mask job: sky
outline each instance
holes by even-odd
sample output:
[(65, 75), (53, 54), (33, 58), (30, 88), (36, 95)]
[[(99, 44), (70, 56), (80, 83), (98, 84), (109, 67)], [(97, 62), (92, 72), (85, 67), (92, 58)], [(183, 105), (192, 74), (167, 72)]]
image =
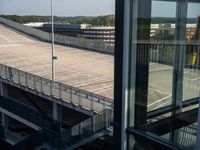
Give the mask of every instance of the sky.
[[(96, 16), (103, 15), (114, 14), (115, 10), (115, 0), (53, 0), (54, 4), (54, 14), (57, 16)], [(50, 8), (51, 0), (0, 0), (0, 14), (7, 14), (26, 15), (50, 15)]]
[[(153, 1), (152, 4), (152, 16), (157, 17), (175, 17), (176, 13), (176, 3), (174, 2), (168, 2), (164, 1), (166, 2), (160, 1)], [(188, 10), (187, 17), (190, 18), (197, 18), (195, 17), (200, 16), (200, 3), (188, 3)]]
[[(54, 14), (57, 16), (96, 16), (103, 15), (114, 14), (115, 10), (115, 0), (53, 0), (54, 2)], [(0, 14), (6, 14), (27, 15), (50, 15), (50, 5), (51, 0), (0, 0)], [(155, 17), (175, 17), (176, 11), (176, 3), (174, 2), (153, 1), (152, 4), (152, 16)], [(192, 18), (196, 17), (200, 15), (200, 4), (194, 3), (189, 3), (188, 10), (188, 17)]]

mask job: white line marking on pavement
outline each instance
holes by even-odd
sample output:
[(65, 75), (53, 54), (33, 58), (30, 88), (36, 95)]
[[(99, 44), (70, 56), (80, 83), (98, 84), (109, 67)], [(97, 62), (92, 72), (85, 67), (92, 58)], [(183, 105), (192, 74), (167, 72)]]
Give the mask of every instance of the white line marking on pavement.
[(0, 48), (3, 47), (17, 47), (22, 45), (20, 44), (2, 44), (1, 46), (0, 44)]
[(101, 91), (109, 88), (115, 86), (113, 85), (107, 85), (109, 86), (105, 86), (97, 89), (95, 89), (90, 92), (96, 92), (94, 93), (99, 92)]
[(171, 95), (169, 93), (159, 90), (152, 88), (148, 88), (151, 89), (157, 92), (163, 93), (169, 95)]
[(172, 96), (170, 95), (167, 96), (162, 98), (148, 105), (148, 107), (156, 104), (157, 103), (158, 103), (164, 100), (165, 99), (169, 98), (170, 97)]
[(156, 72), (161, 71), (172, 70), (172, 68), (156, 68), (158, 69), (153, 69), (148, 72)]
[(200, 76), (199, 78), (191, 79), (193, 81), (200, 80)]
[(165, 102), (158, 106), (152, 109), (155, 109), (160, 108), (164, 106), (171, 101), (166, 101), (168, 102)]
[(75, 86), (79, 85), (79, 86), (86, 83), (90, 83), (96, 81), (97, 81), (101, 78), (97, 78), (91, 79), (90, 77), (90, 79), (78, 82), (74, 83), (73, 86)]
[(94, 93), (98, 94), (106, 91), (113, 89), (114, 85), (113, 87), (107, 88), (104, 89)]
[(190, 72), (190, 69), (185, 69), (184, 73)]
[(8, 42), (8, 43), (12, 43), (12, 41), (8, 38), (6, 36), (0, 35), (0, 39), (1, 38)]

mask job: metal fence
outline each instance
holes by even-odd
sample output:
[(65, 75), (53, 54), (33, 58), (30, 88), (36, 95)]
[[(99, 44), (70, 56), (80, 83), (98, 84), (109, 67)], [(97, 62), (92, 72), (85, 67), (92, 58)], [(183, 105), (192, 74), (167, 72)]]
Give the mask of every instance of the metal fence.
[[(94, 51), (107, 53), (112, 54), (114, 53), (114, 46), (108, 44), (102, 40), (95, 40), (87, 39), (83, 38), (66, 36), (54, 34), (56, 35), (54, 37), (55, 43), (62, 44), (69, 46), (77, 47), (80, 48), (89, 49)], [(29, 35), (43, 41), (51, 42), (51, 34), (43, 31), (26, 26), (15, 22), (7, 19), (3, 18), (0, 17), (0, 23), (1, 23), (9, 27), (21, 32)]]
[(24, 119), (28, 121), (37, 125), (42, 128), (45, 127), (50, 128), (55, 125), (56, 125), (56, 122), (51, 118), (43, 114), (42, 114), (33, 108), (27, 105), (16, 100), (11, 98), (7, 98), (0, 96), (1, 101), (0, 102), (0, 107), (6, 110), (15, 114), (15, 115), (19, 116)]
[[(173, 92), (173, 87), (176, 83), (182, 81), (182, 86), (180, 83), (178, 89), (181, 90), (183, 89), (182, 94), (182, 99), (183, 101), (194, 98), (199, 97), (200, 83), (200, 43), (192, 43), (192, 42), (176, 44), (171, 42), (167, 43), (152, 42), (146, 43), (137, 43), (137, 61), (145, 61), (142, 68), (145, 73), (148, 73), (148, 85), (149, 89), (148, 96), (148, 111), (154, 110), (158, 108), (166, 106), (171, 104), (174, 91)], [(176, 82), (172, 82), (176, 76), (178, 77)]]
[[(195, 123), (193, 124), (191, 124), (183, 127), (177, 130), (174, 130), (178, 133), (178, 137), (179, 137), (177, 141), (176, 142), (176, 143), (181, 145), (185, 147), (183, 148), (190, 149), (194, 149), (196, 144), (197, 136), (197, 124)], [(152, 118), (148, 120), (150, 122), (148, 123), (153, 123), (163, 119), (167, 117), (165, 116), (157, 116), (159, 117)], [(172, 134), (168, 133), (162, 136), (162, 137), (168, 140), (170, 139), (171, 135)]]
[(108, 109), (106, 109), (104, 110), (98, 114), (80, 123), (65, 131), (61, 133), (60, 138), (60, 143), (61, 149), (64, 149), (69, 148), (85, 139), (97, 134), (99, 132), (103, 132), (110, 127), (113, 119), (113, 111)]
[(138, 44), (138, 47), (141, 49), (149, 50), (149, 62), (161, 64), (166, 65), (173, 66), (174, 60), (175, 55), (174, 50), (177, 49), (181, 51), (184, 51), (185, 57), (184, 67), (186, 67), (196, 69), (200, 69), (200, 44), (198, 43), (187, 43), (183, 44), (165, 43), (155, 43), (151, 42), (153, 43), (142, 43)]
[[(66, 36), (79, 37), (89, 39), (98, 40), (102, 40), (111, 46), (113, 45), (114, 47), (115, 39), (115, 29), (95, 29), (91, 28), (87, 29), (81, 29), (65, 28), (60, 28), (59, 26), (57, 27), (54, 26), (54, 30), (55, 34), (63, 35)], [(46, 32), (51, 33), (51, 26), (43, 26), (41, 27), (36, 27), (36, 29), (39, 29)], [(48, 25), (50, 25), (49, 23)]]
[(9, 81), (18, 85), (38, 92), (54, 98), (58, 101), (64, 101), (83, 108), (97, 112), (100, 112), (105, 109), (112, 109), (113, 111), (113, 100), (96, 94), (73, 87), (54, 81), (38, 76), (10, 67), (6, 66), (7, 65), (0, 64), (0, 78)]
[(35, 149), (39, 149), (39, 147), (41, 147), (40, 149), (44, 149), (42, 148), (46, 145), (47, 147), (48, 145), (47, 150), (48, 148), (55, 149), (55, 147), (59, 147), (56, 137), (58, 137), (58, 133), (54, 132), (46, 128), (44, 128), (39, 131), (35, 132), (30, 135), (25, 139), (19, 142), (13, 146), (13, 149), (18, 150)]
[(15, 145), (15, 148), (18, 149), (26, 148), (30, 146), (39, 146), (39, 145), (47, 143), (53, 148), (58, 147), (56, 148), (64, 149), (68, 148), (71, 146), (80, 142), (84, 139), (89, 138), (97, 133), (101, 132), (103, 133), (102, 135), (106, 134), (105, 130), (109, 128), (110, 127), (113, 120), (113, 111), (109, 109), (106, 109), (91, 117), (60, 133), (59, 126), (57, 122), (50, 118), (40, 113), (29, 106), (27, 105), (10, 98), (5, 98), (0, 96), (1, 101), (0, 102), (0, 107), (1, 107), (9, 111), (14, 113), (19, 116), (43, 128), (39, 131), (31, 135), (27, 138), (21, 141)]

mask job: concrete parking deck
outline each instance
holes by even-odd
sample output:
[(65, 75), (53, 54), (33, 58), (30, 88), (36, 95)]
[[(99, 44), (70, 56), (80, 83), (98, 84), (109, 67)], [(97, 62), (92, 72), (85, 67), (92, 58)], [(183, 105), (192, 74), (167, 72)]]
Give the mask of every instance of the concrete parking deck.
[[(69, 85), (104, 96), (109, 98), (113, 98), (114, 59), (114, 57), (109, 55), (97, 53), (70, 47), (55, 45), (56, 56), (59, 58), (56, 61), (56, 81)], [(4, 26), (0, 25), (0, 63), (37, 75), (47, 78), (47, 79), (51, 79), (51, 44), (39, 41), (31, 38), (25, 35), (20, 34)]]
[[(93, 93), (113, 99), (114, 75), (114, 57), (110, 55), (98, 53), (81, 49), (58, 45), (55, 45), (56, 55), (59, 58), (56, 61), (56, 81), (87, 91), (93, 92)], [(0, 63), (46, 78), (51, 80), (51, 44), (43, 42), (33, 39), (28, 36), (24, 35), (2, 25), (0, 25)], [(150, 66), (149, 75), (148, 106), (148, 110), (162, 107), (171, 104), (172, 96), (173, 67), (171, 66), (161, 64), (154, 62), (153, 64), (152, 62), (148, 65)], [(200, 96), (199, 95), (200, 87), (200, 71), (197, 69), (190, 68), (185, 68), (184, 71), (183, 96), (184, 101), (185, 100)]]

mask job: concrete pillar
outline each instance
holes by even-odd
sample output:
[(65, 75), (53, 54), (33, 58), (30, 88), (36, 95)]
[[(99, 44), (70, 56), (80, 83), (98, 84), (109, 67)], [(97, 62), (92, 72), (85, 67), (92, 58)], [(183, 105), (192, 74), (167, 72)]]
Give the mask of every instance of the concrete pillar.
[[(2, 82), (0, 82), (0, 95), (6, 97), (8, 96), (8, 89), (7, 84), (6, 84)], [(3, 113), (1, 113), (2, 121), (2, 125), (7, 128), (9, 125), (9, 120), (8, 116)]]
[(62, 121), (62, 106), (58, 104), (55, 102), (53, 102), (53, 119), (58, 121)]

